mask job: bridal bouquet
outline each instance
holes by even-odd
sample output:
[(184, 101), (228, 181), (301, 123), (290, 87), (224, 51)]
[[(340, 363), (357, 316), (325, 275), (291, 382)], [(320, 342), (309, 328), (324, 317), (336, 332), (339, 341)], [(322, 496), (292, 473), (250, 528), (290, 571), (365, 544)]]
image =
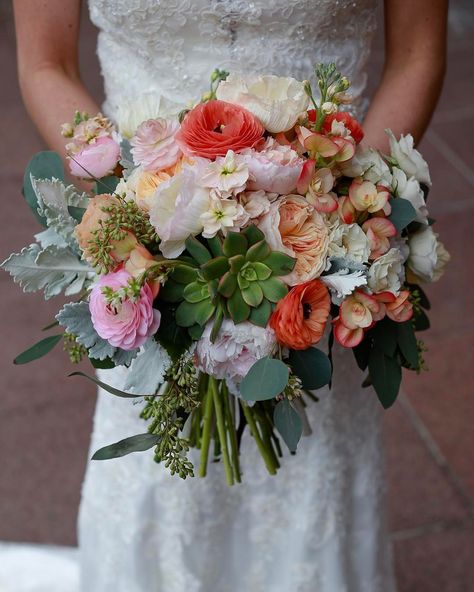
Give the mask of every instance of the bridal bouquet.
[[(427, 328), (429, 303), (419, 284), (438, 280), (449, 257), (433, 228), (426, 206), (430, 178), (428, 167), (408, 135), (397, 140), (389, 130), (389, 156), (361, 144), (364, 134), (361, 125), (340, 106), (350, 102), (349, 83), (332, 64), (316, 67), (318, 99), (309, 83), (275, 76), (243, 77), (216, 70), (209, 89), (197, 105), (177, 113), (145, 96), (134, 109), (123, 109), (118, 129), (107, 117), (76, 113), (73, 123), (63, 125), (71, 174), (96, 183), (89, 194), (66, 183), (59, 155), (45, 151), (33, 157), (24, 176), (24, 196), (45, 230), (35, 236), (36, 241), (2, 264), (25, 291), (43, 290), (46, 298), (63, 294), (74, 299), (62, 307), (50, 329), (62, 327), (64, 331), (47, 337), (17, 357), (16, 363), (26, 363), (47, 353), (62, 339), (74, 363), (87, 356), (95, 368), (130, 367), (122, 390), (78, 371), (113, 395), (138, 399), (145, 432), (97, 450), (93, 458), (105, 459), (153, 448), (156, 460), (184, 478), (195, 474), (188, 453), (192, 447), (200, 450), (199, 476), (205, 476), (209, 457), (221, 459), (229, 485), (240, 481), (239, 448), (243, 431), (248, 428), (270, 474), (277, 472), (282, 454), (280, 440), (294, 453), (303, 431), (306, 405), (317, 398), (313, 391), (331, 383), (333, 345), (350, 349), (384, 407), (392, 405), (398, 394), (403, 367), (418, 372), (423, 366), (423, 345), (414, 332)], [(324, 337), (325, 351), (316, 347)]]

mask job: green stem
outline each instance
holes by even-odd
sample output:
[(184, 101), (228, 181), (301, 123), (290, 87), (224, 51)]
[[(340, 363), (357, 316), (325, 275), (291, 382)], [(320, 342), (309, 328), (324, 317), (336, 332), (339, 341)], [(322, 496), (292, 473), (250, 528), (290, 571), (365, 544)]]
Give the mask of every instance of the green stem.
[(256, 414), (258, 424), (260, 427), (261, 432), (263, 441), (271, 457), (273, 463), (277, 469), (281, 466), (278, 460), (277, 456), (273, 447), (273, 443), (271, 439), (271, 429), (270, 429), (265, 415), (261, 413)]
[(277, 469), (272, 459), (261, 438), (251, 409), (245, 402), (241, 400), (240, 403), (251, 433), (254, 438), (261, 455), (268, 471), (272, 475), (276, 475)]
[(216, 419), (217, 429), (221, 446), (222, 456), (227, 483), (230, 486), (234, 484), (233, 472), (229, 457), (227, 442), (227, 436), (226, 432), (221, 399), (217, 380), (210, 376), (209, 382), (211, 391), (213, 396)]
[(209, 449), (210, 444), (212, 427), (214, 406), (213, 403), (213, 396), (211, 390), (209, 390), (204, 396), (205, 398), (203, 402), (204, 406), (204, 414), (203, 429), (201, 443), (200, 463), (199, 472), (199, 477), (205, 477), (207, 473), (207, 469)]
[(225, 381), (222, 384), (222, 392), (224, 403), (224, 411), (226, 419), (227, 429), (228, 430), (231, 448), (231, 456), (235, 479), (239, 484), (241, 481), (241, 477), (238, 446), (237, 437), (235, 426), (235, 419), (232, 413), (229, 398), (230, 396)]

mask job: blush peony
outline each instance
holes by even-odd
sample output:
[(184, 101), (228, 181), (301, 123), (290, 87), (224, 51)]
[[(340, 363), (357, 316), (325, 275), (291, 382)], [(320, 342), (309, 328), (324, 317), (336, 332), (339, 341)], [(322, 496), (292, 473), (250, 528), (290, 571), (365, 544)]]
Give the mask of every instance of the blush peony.
[(112, 346), (127, 350), (132, 350), (144, 344), (148, 337), (156, 332), (160, 323), (160, 313), (153, 306), (153, 293), (151, 288), (146, 284), (142, 287), (139, 295), (136, 300), (125, 297), (109, 302), (104, 293), (104, 288), (108, 287), (116, 292), (126, 288), (132, 276), (126, 271), (122, 270), (101, 276), (99, 280), (92, 290), (90, 295), (89, 306), (93, 325), (99, 336), (108, 341)]
[(262, 217), (258, 225), (264, 234), (268, 243), (273, 250), (285, 252), (296, 259), (295, 269), (288, 275), (282, 278), (289, 286), (317, 278), (325, 268), (329, 241), (329, 233), (323, 217), (302, 197), (298, 195), (288, 195), (270, 204), (270, 211)]
[(237, 105), (218, 100), (212, 100), (206, 103), (199, 104), (186, 115), (175, 137), (183, 152), (190, 156), (198, 156), (208, 158), (212, 160), (219, 156), (225, 156), (230, 149), (236, 152), (253, 147), (262, 137), (264, 128), (252, 113)]
[(157, 172), (175, 165), (181, 155), (181, 151), (175, 139), (175, 135), (179, 128), (179, 123), (176, 121), (160, 118), (145, 120), (138, 128), (135, 134), (130, 141), (134, 164), (142, 166), (145, 171)]
[(275, 332), (279, 343), (292, 349), (307, 349), (312, 345), (319, 342), (324, 332), (330, 309), (330, 297), (326, 286), (319, 280), (313, 280), (293, 287), (285, 297), (279, 301), (275, 310), (270, 317), (269, 325)]

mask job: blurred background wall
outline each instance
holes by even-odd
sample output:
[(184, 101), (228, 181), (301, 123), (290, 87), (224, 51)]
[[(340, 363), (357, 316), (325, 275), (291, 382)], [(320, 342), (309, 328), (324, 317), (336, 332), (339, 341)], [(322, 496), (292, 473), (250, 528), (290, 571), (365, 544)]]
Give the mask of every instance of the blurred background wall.
[[(430, 213), (437, 219), (437, 228), (453, 257), (444, 279), (427, 290), (432, 300), (432, 328), (425, 334), (430, 372), (406, 378), (403, 395), (384, 416), (388, 467), (390, 514), (400, 592), (466, 592), (474, 589), (474, 458), (474, 391), (472, 377), (474, 341), (473, 291), (474, 203), (474, 1), (452, 0), (449, 15), (449, 48), (448, 71), (442, 97), (421, 149), (431, 168), (434, 185), (429, 200)], [(11, 364), (16, 355), (41, 337), (40, 328), (48, 324), (58, 309), (58, 301), (44, 302), (39, 295), (24, 295), (3, 271), (0, 275), (0, 387), (0, 540), (22, 541), (74, 545), (76, 541), (75, 523), (88, 447), (95, 396), (94, 389), (79, 380), (66, 378), (70, 365), (60, 349), (31, 366), (16, 367)], [(23, 170), (32, 154), (44, 148), (22, 105), (16, 77), (14, 28), (10, 2), (0, 0), (0, 167), (1, 207), (0, 260), (29, 243), (38, 228), (20, 193)], [(102, 95), (100, 74), (95, 52), (96, 32), (84, 13), (81, 40), (81, 62), (84, 81), (100, 103)], [(383, 61), (383, 38), (380, 30), (372, 56), (370, 86), (375, 87)]]

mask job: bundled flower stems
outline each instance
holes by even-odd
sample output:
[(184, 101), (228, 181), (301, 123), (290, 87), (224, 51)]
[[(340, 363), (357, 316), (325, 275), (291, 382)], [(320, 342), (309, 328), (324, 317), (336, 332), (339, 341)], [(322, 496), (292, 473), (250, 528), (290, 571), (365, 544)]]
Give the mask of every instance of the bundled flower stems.
[(102, 448), (93, 455), (99, 461), (153, 448), (154, 458), (180, 477), (205, 476), (211, 459), (221, 461), (228, 485), (241, 481), (240, 441), (247, 429), (262, 457), (262, 469), (274, 475), (285, 458), (284, 449), (295, 452), (303, 430), (304, 406), (317, 404), (317, 389), (327, 386), (338, 369), (332, 365), (332, 347), (352, 348), (364, 382), (372, 385), (383, 407), (390, 407), (397, 398), (403, 369), (422, 370), (424, 345), (415, 332), (427, 328), (429, 303), (421, 285), (439, 279), (449, 256), (434, 230), (425, 202), (431, 182), (428, 167), (408, 134), (397, 140), (389, 130), (389, 156), (362, 144), (363, 128), (347, 109), (350, 102), (349, 82), (332, 64), (315, 67), (317, 94), (308, 82), (269, 75), (244, 77), (218, 70), (212, 74), (210, 89), (193, 108), (160, 110), (160, 101), (145, 100), (122, 110), (122, 122), (116, 124), (100, 114), (75, 113), (73, 122), (62, 127), (71, 174), (95, 183), (87, 194), (66, 183), (59, 155), (45, 151), (33, 157), (25, 174), (24, 196), (43, 228), (34, 242), (2, 264), (26, 292), (42, 290), (46, 299), (61, 294), (70, 297), (47, 330), (54, 332), (15, 358), (19, 365), (42, 357), (62, 340), (73, 363), (88, 357), (95, 369), (129, 368), (121, 390), (93, 376), (79, 372), (113, 395), (134, 399), (143, 421), (143, 432)]

